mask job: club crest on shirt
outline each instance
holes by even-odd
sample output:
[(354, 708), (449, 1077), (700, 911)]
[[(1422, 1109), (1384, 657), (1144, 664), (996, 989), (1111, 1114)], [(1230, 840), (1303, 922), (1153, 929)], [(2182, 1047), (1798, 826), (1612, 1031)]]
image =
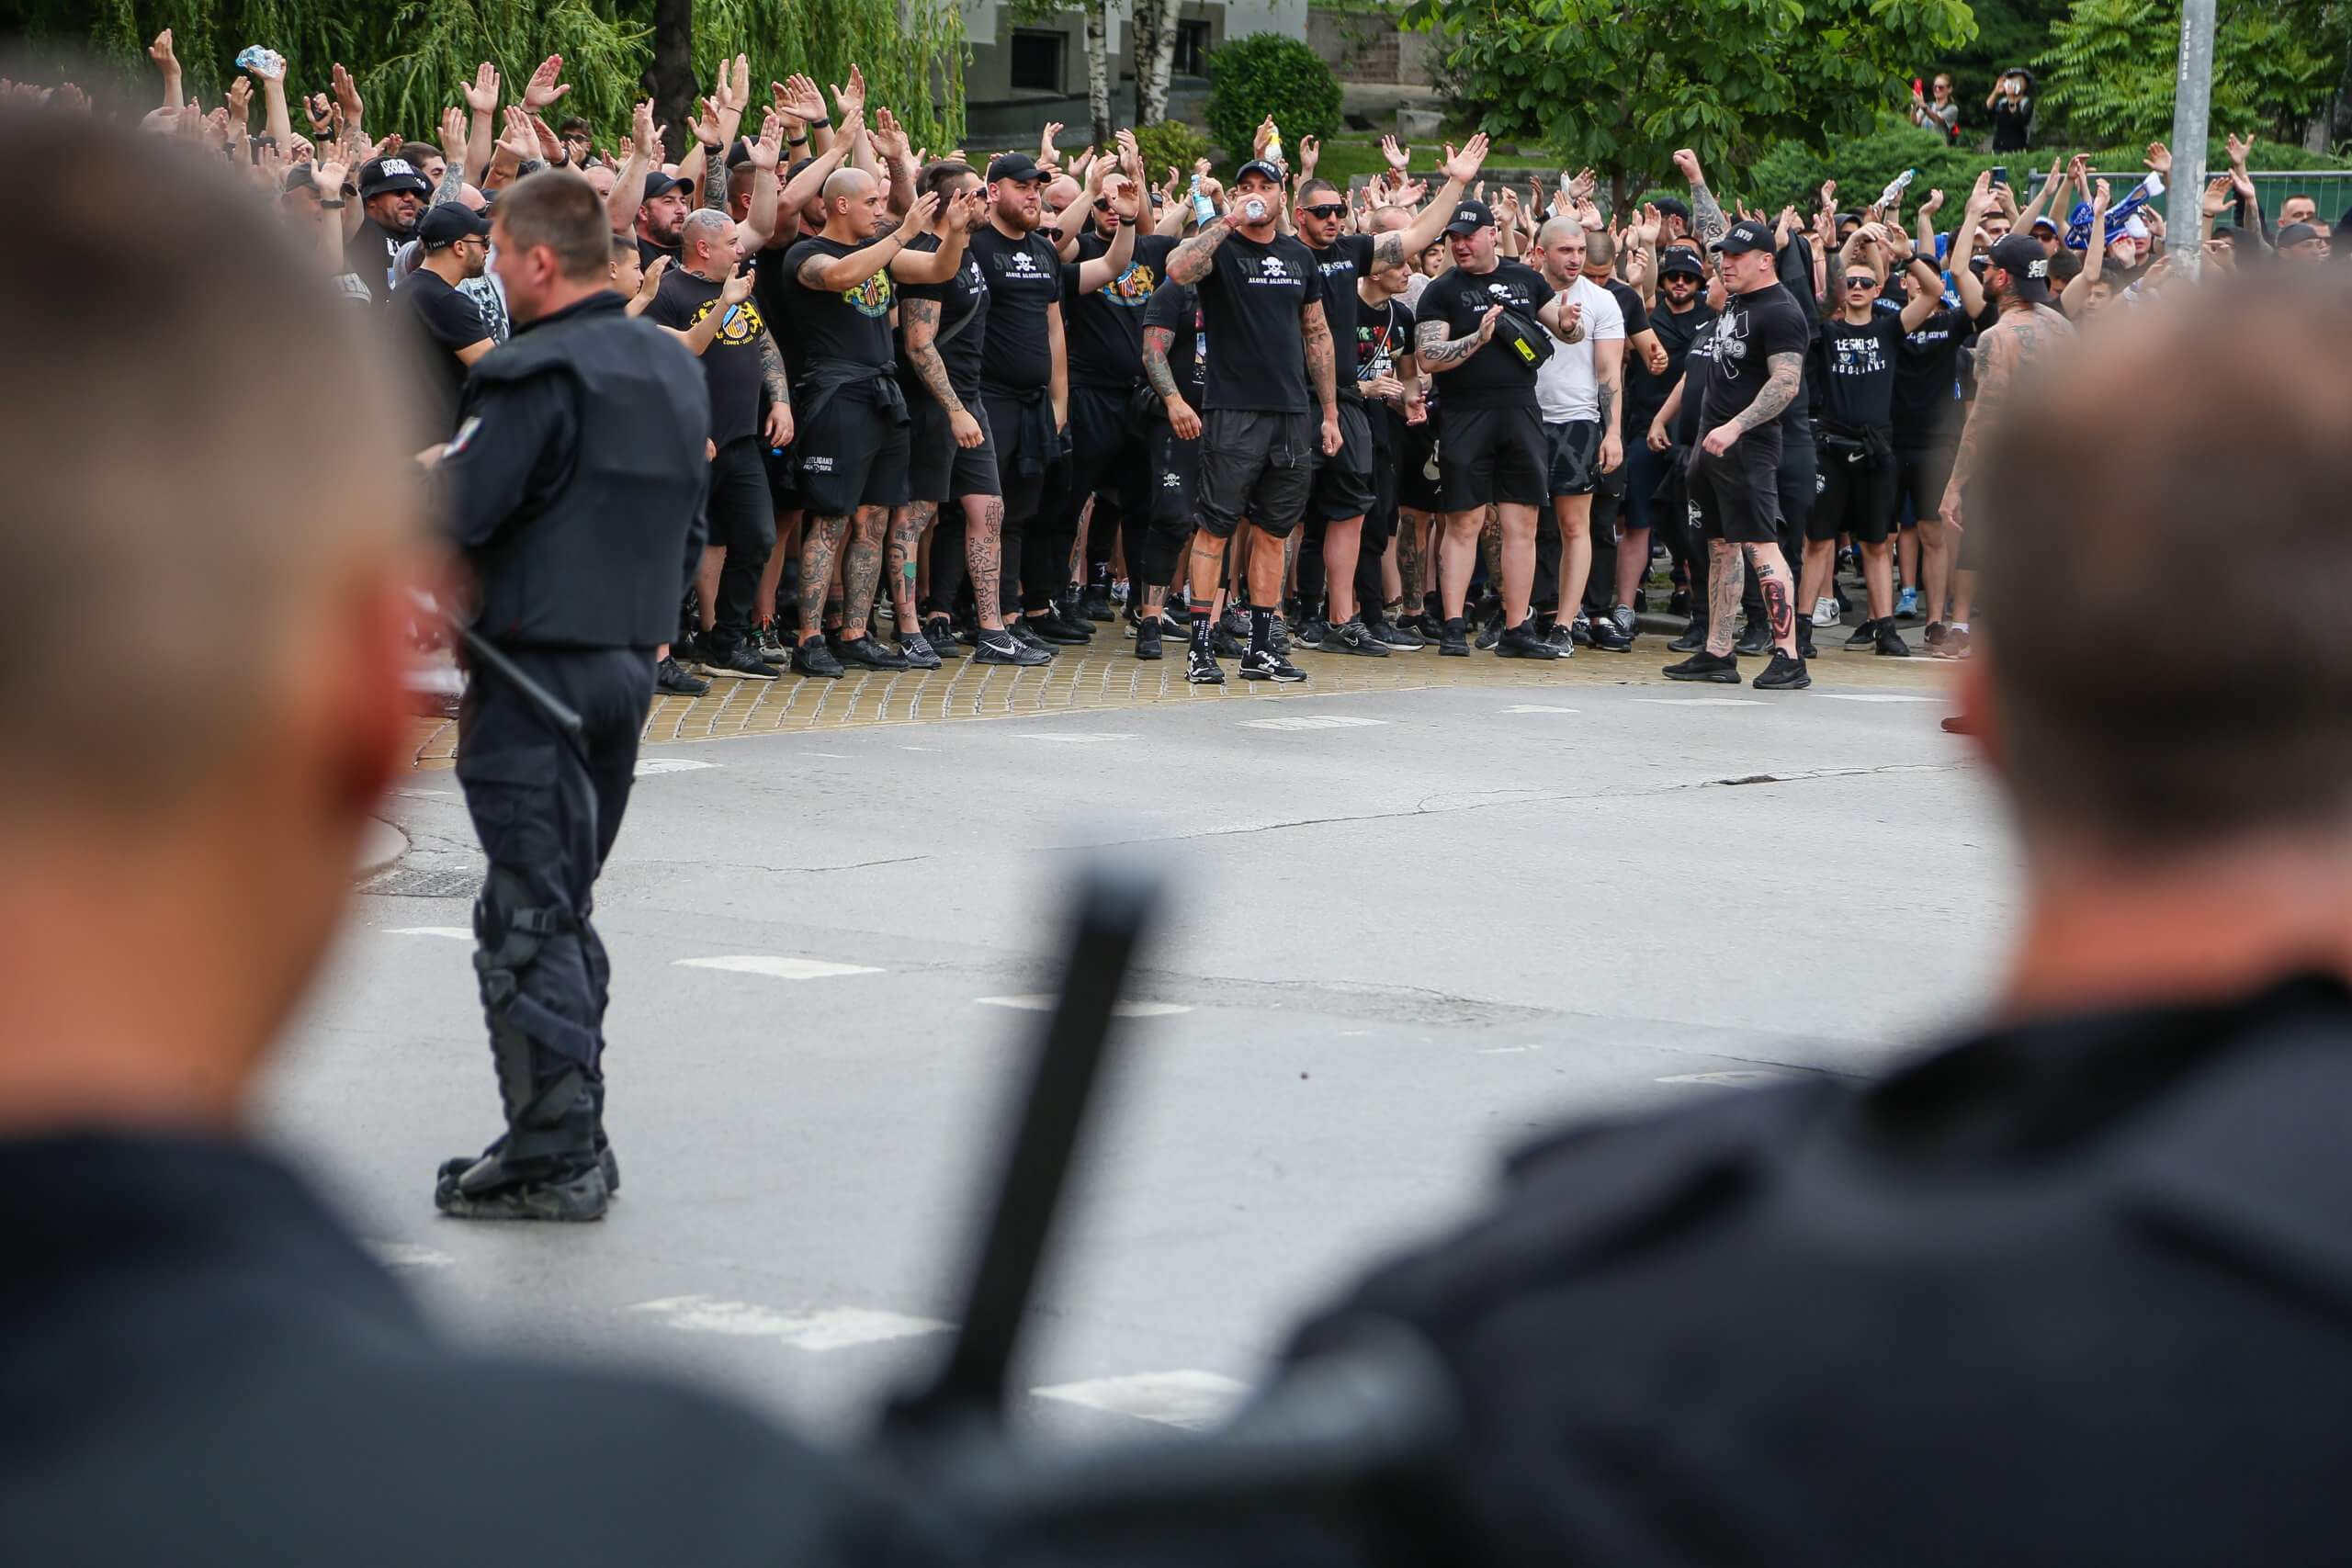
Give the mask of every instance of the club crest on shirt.
[(1131, 308), (1139, 308), (1147, 305), (1158, 281), (1154, 269), (1144, 263), (1134, 263), (1119, 276), (1098, 290), (1100, 295), (1114, 303)]
[(886, 316), (893, 305), (893, 289), (887, 271), (878, 271), (854, 288), (842, 291), (842, 300), (863, 315), (872, 319)]
[[(747, 299), (740, 304), (729, 308), (729, 313), (720, 327), (716, 342), (734, 346), (742, 346), (755, 343), (764, 329), (764, 322), (756, 307), (751, 300)], [(707, 317), (711, 310), (719, 307), (720, 301), (715, 299), (701, 307), (694, 319), (697, 322)]]

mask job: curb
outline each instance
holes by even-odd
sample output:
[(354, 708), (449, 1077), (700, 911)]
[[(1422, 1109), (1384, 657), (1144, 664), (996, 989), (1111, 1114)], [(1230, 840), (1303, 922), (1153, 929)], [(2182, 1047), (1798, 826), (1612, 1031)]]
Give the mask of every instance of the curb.
[(391, 867), (408, 852), (410, 845), (407, 836), (396, 826), (379, 818), (371, 817), (363, 833), (356, 859), (354, 881), (365, 881)]

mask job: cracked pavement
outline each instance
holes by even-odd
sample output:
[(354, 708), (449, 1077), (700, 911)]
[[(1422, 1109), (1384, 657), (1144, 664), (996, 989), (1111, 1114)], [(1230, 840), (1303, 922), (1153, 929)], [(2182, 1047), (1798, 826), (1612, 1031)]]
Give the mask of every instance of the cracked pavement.
[[(945, 1311), (1008, 1092), (1043, 1015), (1023, 1003), (1050, 988), (1066, 875), (1079, 855), (1111, 852), (1163, 866), (1175, 897), (1128, 990), (1137, 1003), (1077, 1175), (1080, 1199), (1039, 1303), (1023, 1388), (1179, 1371), (1249, 1381), (1297, 1313), (1385, 1249), (1468, 1210), (1510, 1145), (1558, 1121), (1728, 1092), (1762, 1076), (1868, 1073), (1955, 1024), (1991, 975), (2017, 900), (2007, 828), (1920, 671), (1848, 685), (1819, 666), (1813, 692), (1780, 695), (1602, 681), (1439, 685), (1018, 714), (996, 722), (892, 722), (645, 749), (673, 771), (641, 778), (595, 910), (614, 963), (609, 1120), (628, 1183), (604, 1224), (556, 1235), (438, 1221), (428, 1202), (434, 1164), (493, 1133), (494, 1093), (464, 940), (478, 857), (451, 773), (417, 771), (385, 807), (412, 848), (373, 886), (272, 1080), (266, 1131), (306, 1156), (431, 1305), (460, 1327), (560, 1351), (655, 1359), (844, 1434), (936, 1343), (920, 1332), (813, 1350), (792, 1337), (832, 1312), (917, 1322)], [(1134, 1417), (1054, 1398), (1023, 1405), (1040, 1429), (1084, 1438), (1132, 1428)], [(1312, 728), (1258, 728), (1269, 714), (1329, 721)]]

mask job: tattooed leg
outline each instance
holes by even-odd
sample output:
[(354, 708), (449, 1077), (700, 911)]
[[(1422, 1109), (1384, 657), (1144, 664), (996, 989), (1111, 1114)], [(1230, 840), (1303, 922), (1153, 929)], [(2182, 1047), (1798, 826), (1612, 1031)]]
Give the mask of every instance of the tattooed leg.
[(1706, 651), (1715, 657), (1728, 657), (1735, 642), (1732, 621), (1739, 607), (1745, 586), (1745, 570), (1742, 547), (1724, 539), (1709, 539), (1709, 552)]
[(800, 615), (800, 641), (805, 644), (821, 637), (825, 603), (852, 520), (847, 515), (808, 517), (805, 522), (798, 597)]
[(965, 500), (967, 558), (978, 625), (985, 632), (1004, 630), (1000, 598), (1002, 566), (1002, 531), (1004, 506), (1001, 496), (966, 496)]
[(1502, 536), (1498, 508), (1490, 504), (1484, 512), (1478, 536), (1479, 553), (1487, 570), (1491, 590), (1499, 595), (1503, 580), (1501, 557)]
[(931, 502), (914, 502), (890, 513), (887, 563), (896, 624), (902, 636), (917, 625), (917, 587), (922, 535), (931, 525), (936, 506)]
[(846, 641), (867, 636), (882, 570), (888, 511), (881, 507), (861, 507), (856, 513), (842, 567), (845, 604), (843, 636)]
[(1401, 601), (1409, 614), (1419, 614), (1427, 587), (1424, 578), (1424, 558), (1430, 524), (1430, 515), (1414, 510), (1404, 510), (1400, 514), (1403, 523), (1396, 537), (1396, 560)]
[(1749, 565), (1758, 577), (1776, 647), (1784, 656), (1797, 657), (1795, 636), (1795, 584), (1777, 544), (1746, 546)]

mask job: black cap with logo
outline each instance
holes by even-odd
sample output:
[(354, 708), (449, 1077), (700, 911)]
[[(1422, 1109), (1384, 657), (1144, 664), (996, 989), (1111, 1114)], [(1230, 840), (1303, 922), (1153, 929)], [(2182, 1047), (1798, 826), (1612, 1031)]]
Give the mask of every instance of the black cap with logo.
[(2030, 235), (2012, 232), (2000, 240), (1990, 249), (1990, 266), (2008, 272), (2015, 293), (2032, 304), (2048, 304), (2051, 298), (2048, 286), (2049, 258), (2040, 243)]
[(1752, 220), (1744, 220), (1732, 225), (1711, 247), (1714, 251), (1727, 254), (1736, 254), (1757, 251), (1770, 251), (1774, 247), (1771, 231), (1763, 224)]
[(1474, 233), (1479, 229), (1495, 226), (1495, 220), (1489, 209), (1482, 201), (1465, 200), (1457, 205), (1443, 231), (1449, 235), (1464, 236)]

